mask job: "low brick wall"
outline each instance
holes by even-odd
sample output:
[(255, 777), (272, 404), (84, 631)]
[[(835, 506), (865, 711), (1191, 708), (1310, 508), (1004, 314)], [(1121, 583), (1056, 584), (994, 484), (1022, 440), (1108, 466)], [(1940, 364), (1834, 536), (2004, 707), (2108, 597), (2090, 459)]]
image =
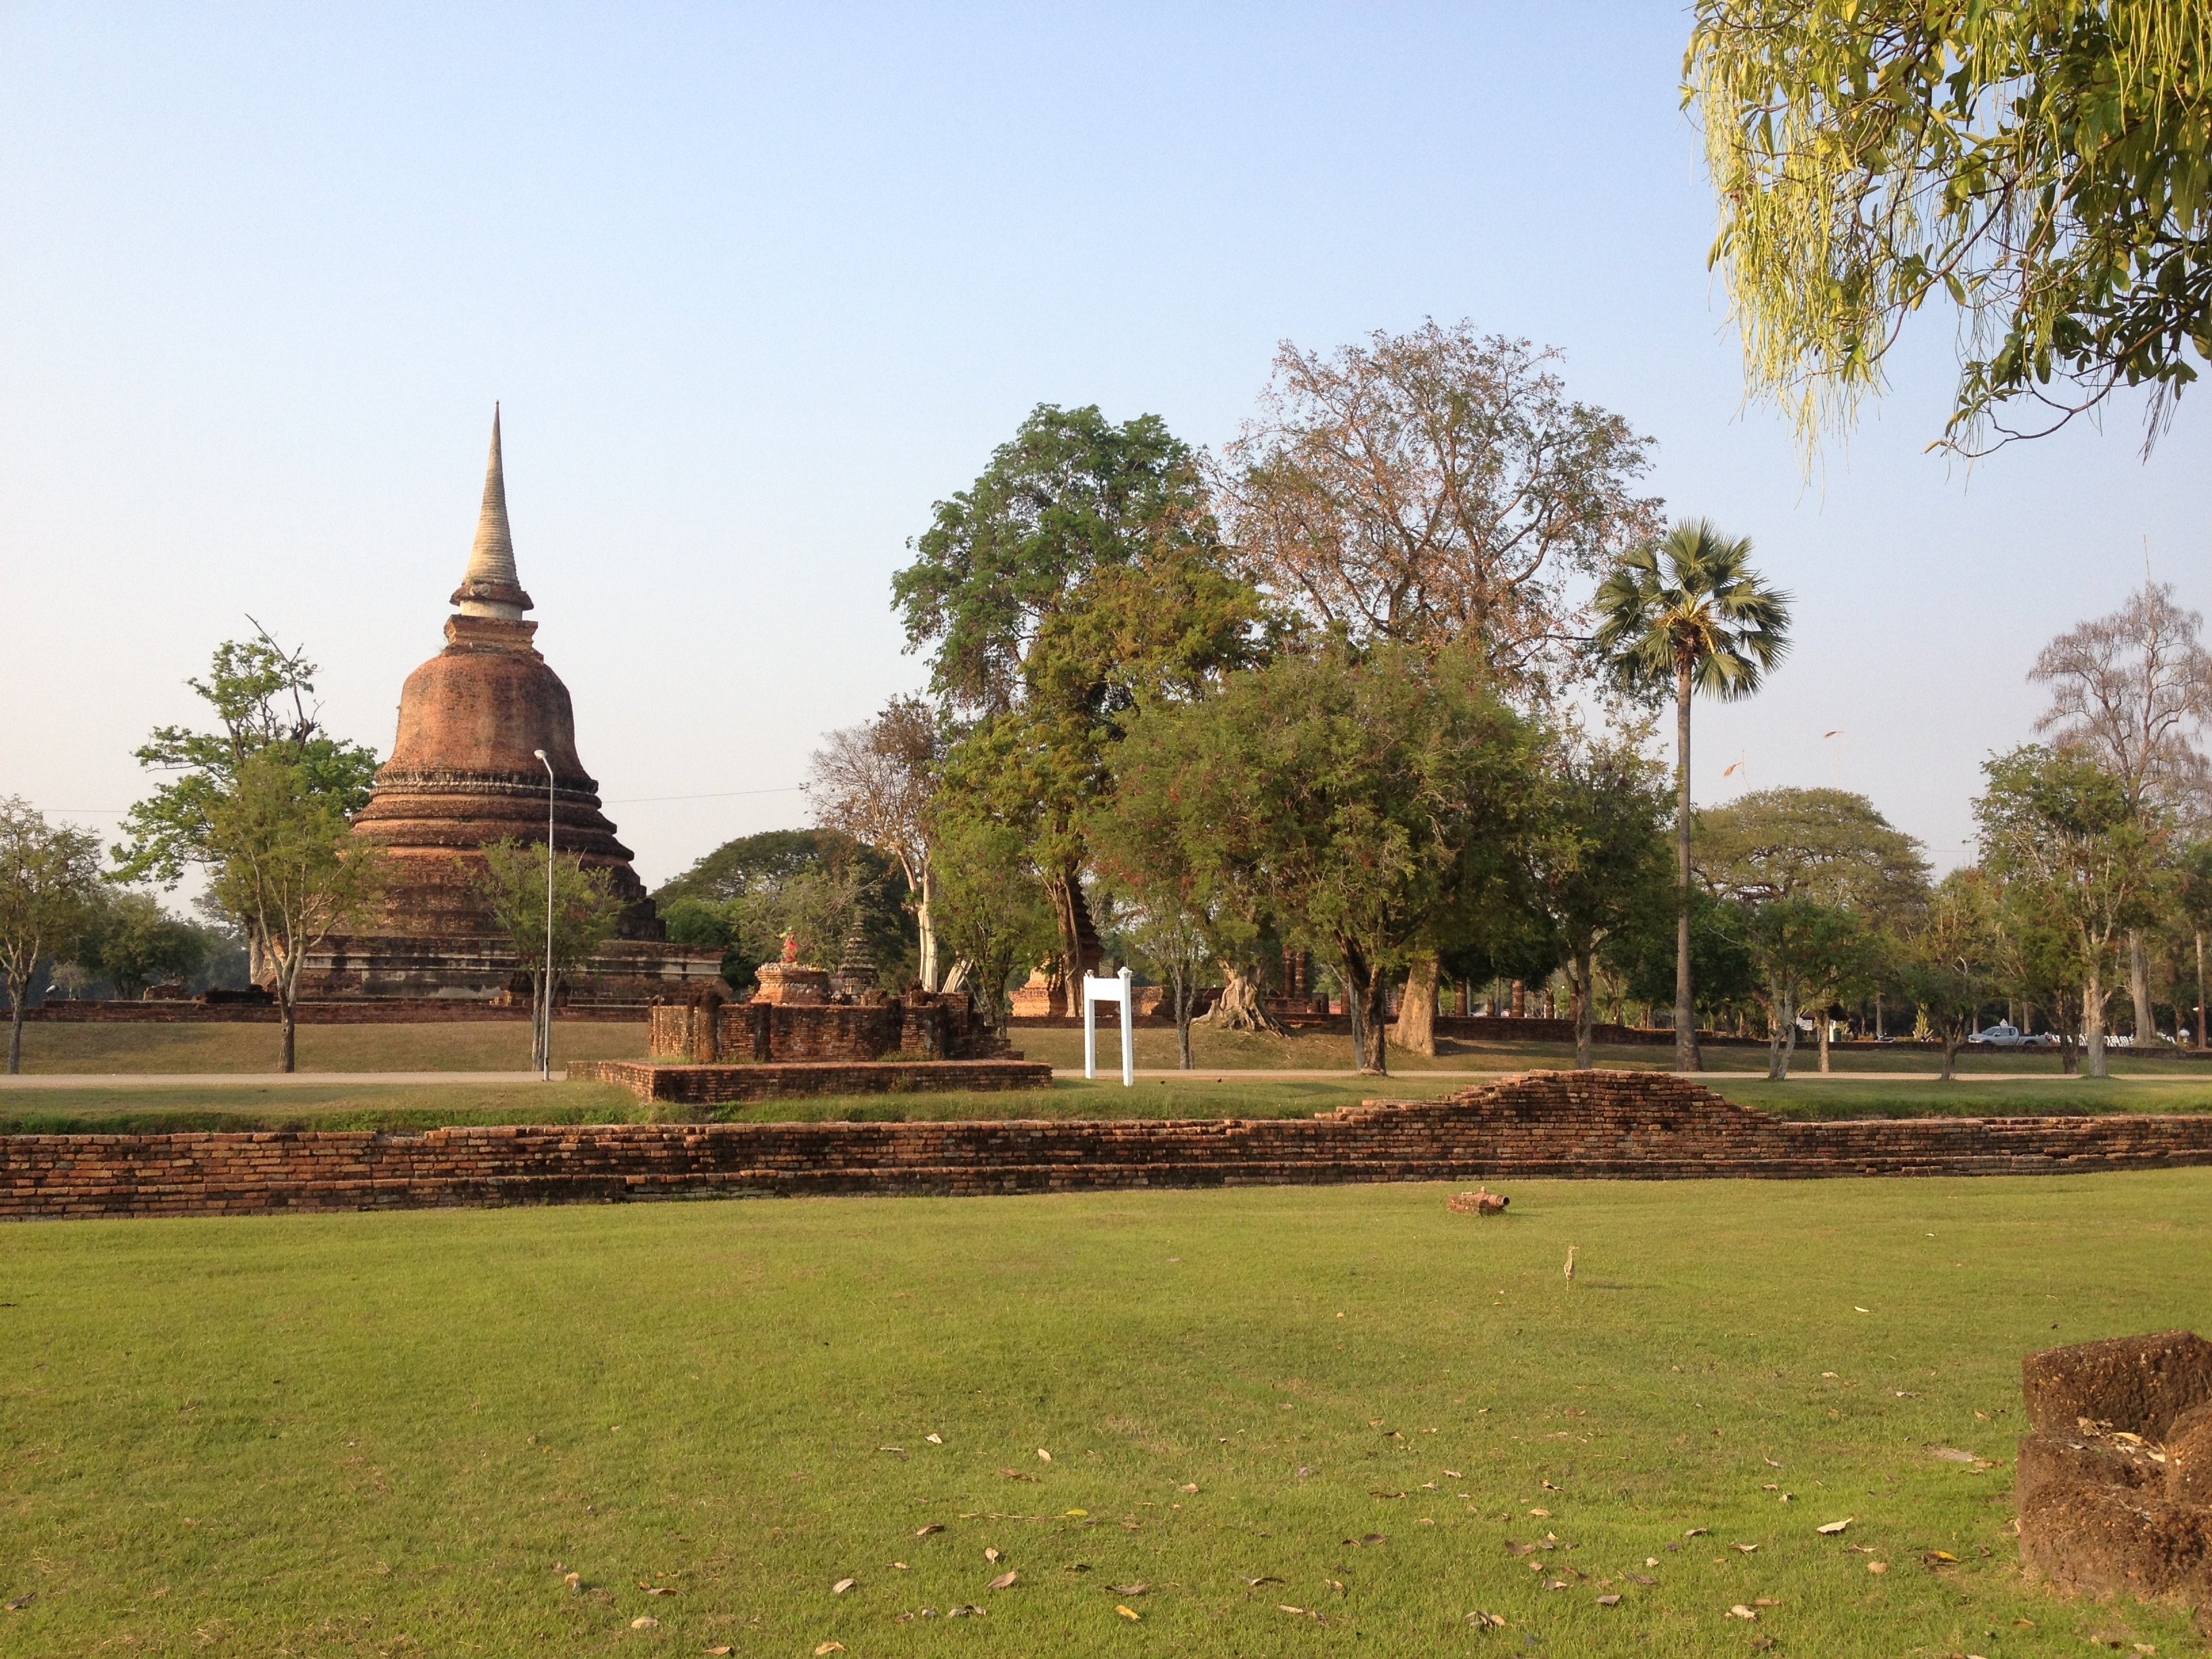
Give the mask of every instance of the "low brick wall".
[(1000, 1091), (1049, 1088), (1053, 1080), (1051, 1066), (1013, 1056), (987, 1060), (926, 1060), (697, 1065), (620, 1061), (569, 1062), (565, 1073), (569, 1080), (611, 1083), (629, 1089), (640, 1101), (699, 1106), (786, 1098), (899, 1092)]
[[(500, 1022), (526, 1023), (532, 1015), (528, 1004), (503, 1005), (489, 1001), (457, 999), (395, 999), (388, 1000), (302, 1001), (295, 1006), (297, 1024), (359, 1024)], [(233, 1003), (206, 1004), (195, 1000), (50, 1000), (25, 1012), (27, 1020), (52, 1023), (153, 1024), (247, 1023), (276, 1024), (280, 1019), (274, 1004)], [(649, 1012), (645, 1006), (556, 1006), (556, 1022), (642, 1023)]]
[(1706, 1178), (2051, 1174), (2212, 1164), (2212, 1116), (1956, 1119), (1796, 1124), (1730, 1104), (1689, 1079), (1665, 1073), (1533, 1073), (1433, 1103), (1370, 1103), (1304, 1120), (706, 1124), (447, 1128), (413, 1137), (342, 1132), (0, 1137), (0, 1218), (250, 1213), (804, 1194), (969, 1194), (1396, 1181), (1496, 1182), (1519, 1177)]

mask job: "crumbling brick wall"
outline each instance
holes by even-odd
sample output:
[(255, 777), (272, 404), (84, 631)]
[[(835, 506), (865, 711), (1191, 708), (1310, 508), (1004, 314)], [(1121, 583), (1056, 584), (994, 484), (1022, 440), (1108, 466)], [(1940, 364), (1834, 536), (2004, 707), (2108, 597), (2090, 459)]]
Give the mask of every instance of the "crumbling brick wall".
[[(0, 1218), (117, 1214), (181, 1214), (802, 1194), (961, 1194), (1392, 1181), (1495, 1182), (1512, 1176), (1665, 1178), (2060, 1173), (2212, 1164), (2212, 1118), (2171, 1115), (1790, 1123), (1731, 1104), (1689, 1079), (1660, 1073), (1534, 1073), (1431, 1103), (1370, 1103), (1307, 1119), (1190, 1121), (625, 1124), (592, 1127), (452, 1128), (411, 1137), (330, 1132), (0, 1137)], [(649, 1100), (690, 1107), (799, 1092), (854, 1093), (870, 1088), (1037, 1087), (1049, 1069), (1031, 1062), (999, 1060), (802, 1066), (659, 1066), (611, 1060), (571, 1066), (569, 1075), (622, 1083)]]

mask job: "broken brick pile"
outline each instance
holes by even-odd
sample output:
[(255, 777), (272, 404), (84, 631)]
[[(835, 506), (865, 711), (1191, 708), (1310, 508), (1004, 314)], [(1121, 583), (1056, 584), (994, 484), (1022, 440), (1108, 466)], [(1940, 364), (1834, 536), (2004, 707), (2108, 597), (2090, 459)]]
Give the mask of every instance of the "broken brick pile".
[[(112, 1214), (193, 1214), (793, 1194), (972, 1194), (1394, 1181), (1489, 1182), (1508, 1177), (1674, 1178), (2065, 1173), (2212, 1164), (2212, 1117), (2131, 1116), (1790, 1122), (1730, 1103), (1688, 1079), (1659, 1073), (1532, 1073), (1432, 1102), (1365, 1103), (1301, 1120), (626, 1124), (598, 1127), (453, 1127), (412, 1136), (331, 1131), (0, 1137), (0, 1218)], [(720, 1091), (774, 1085), (781, 1092), (861, 1092), (862, 1079), (907, 1063), (891, 1060), (817, 1066), (578, 1065), (569, 1074), (624, 1082), (659, 1101), (702, 1106), (751, 1096)], [(914, 1077), (971, 1089), (998, 1075), (1042, 1080), (1044, 1066), (1000, 1059), (914, 1064)]]

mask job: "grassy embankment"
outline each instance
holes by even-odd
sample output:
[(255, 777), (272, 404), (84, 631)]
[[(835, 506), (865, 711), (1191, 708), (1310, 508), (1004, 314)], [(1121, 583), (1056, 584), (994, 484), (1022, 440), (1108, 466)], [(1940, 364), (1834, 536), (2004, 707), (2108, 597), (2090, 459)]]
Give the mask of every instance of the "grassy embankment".
[[(2212, 1329), (2212, 1171), (2047, 1180), (1520, 1184), (1502, 1221), (1448, 1216), (1436, 1186), (950, 1200), (841, 1200), (200, 1221), (23, 1224), (0, 1254), (0, 1655), (517, 1655), (596, 1650), (751, 1654), (967, 1655), (1375, 1652), (1711, 1656), (1771, 1637), (1784, 1655), (2070, 1655), (2085, 1641), (2195, 1651), (2179, 1610), (2063, 1602), (2022, 1582), (2008, 1522), (2020, 1356), (2049, 1344), (2173, 1326)], [(1509, 1621), (1479, 1636), (1466, 1621), (1479, 1608)]]
[[(628, 1092), (603, 1085), (516, 1084), (469, 1079), (470, 1070), (520, 1069), (526, 1061), (527, 1030), (507, 1024), (302, 1028), (301, 1053), (307, 1072), (451, 1071), (452, 1082), (422, 1085), (235, 1080), (134, 1088), (131, 1075), (222, 1070), (259, 1054), (266, 1028), (32, 1026), (27, 1034), (27, 1071), (115, 1073), (117, 1081), (94, 1085), (0, 1091), (0, 1133), (256, 1129), (301, 1126), (410, 1132), (449, 1124), (623, 1121), (645, 1115)], [(1469, 1073), (1565, 1066), (1571, 1055), (1559, 1045), (1461, 1044), (1432, 1064), (1394, 1054), (1394, 1077), (1257, 1078), (1255, 1069), (1321, 1070), (1343, 1060), (1341, 1040), (1309, 1032), (1283, 1039), (1206, 1035), (1199, 1052), (1209, 1067), (1186, 1076), (1148, 1077), (1127, 1091), (1115, 1080), (1062, 1079), (1048, 1092), (836, 1097), (725, 1109), (716, 1115), (739, 1120), (1284, 1116), (1304, 1115), (1370, 1097), (1421, 1098), (1469, 1086)], [(2114, 1079), (2064, 1079), (2045, 1056), (1977, 1055), (1951, 1086), (1899, 1074), (1929, 1062), (1888, 1052), (1837, 1055), (1838, 1072), (1826, 1078), (1802, 1070), (1786, 1083), (1714, 1075), (1710, 1085), (1741, 1103), (1796, 1116), (1905, 1115), (2140, 1110), (2212, 1112), (2212, 1071), (2149, 1056), (2118, 1058)], [(639, 1027), (580, 1024), (558, 1029), (556, 1051), (563, 1057), (629, 1057), (642, 1047)], [(1033, 1057), (1079, 1065), (1079, 1032), (1025, 1029), (1018, 1041)], [(1140, 1063), (1172, 1063), (1172, 1033), (1139, 1031)], [(1600, 1065), (1651, 1064), (1662, 1051), (1628, 1048), (1600, 1052)], [(1729, 1066), (1742, 1051), (1714, 1050), (1715, 1067)]]

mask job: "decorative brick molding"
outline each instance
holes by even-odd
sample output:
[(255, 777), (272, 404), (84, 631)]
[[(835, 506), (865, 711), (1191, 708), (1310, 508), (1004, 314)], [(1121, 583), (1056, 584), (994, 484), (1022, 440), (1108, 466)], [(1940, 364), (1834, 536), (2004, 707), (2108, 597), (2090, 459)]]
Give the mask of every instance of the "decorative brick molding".
[(1689, 1178), (2047, 1174), (2212, 1164), (2212, 1115), (1790, 1122), (1734, 1105), (1686, 1079), (1658, 1073), (1532, 1073), (1432, 1103), (1370, 1103), (1304, 1120), (682, 1124), (446, 1128), (416, 1136), (339, 1132), (0, 1137), (0, 1218), (148, 1214), (185, 1215), (801, 1194), (967, 1194), (1398, 1181), (1491, 1182), (1529, 1177)]

